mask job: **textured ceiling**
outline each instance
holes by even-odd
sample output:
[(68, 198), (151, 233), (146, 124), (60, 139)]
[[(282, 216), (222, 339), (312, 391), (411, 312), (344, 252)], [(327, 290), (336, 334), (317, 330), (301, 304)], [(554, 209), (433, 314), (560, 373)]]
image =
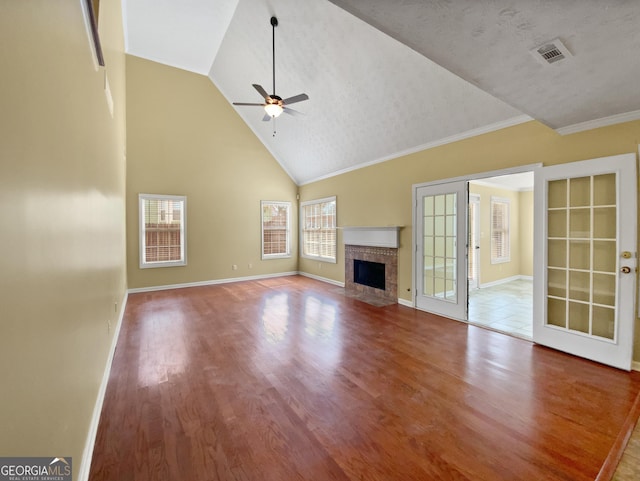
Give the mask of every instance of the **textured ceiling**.
[[(331, 0), (452, 72), (556, 130), (587, 121), (640, 110), (640, 91), (637, 80), (640, 76), (640, 0), (450, 0), (419, 1), (358, 0)], [(528, 51), (558, 37), (573, 55), (566, 60), (550, 65), (539, 64)]]
[[(251, 84), (259, 83), (271, 94), (271, 15), (279, 17), (276, 33), (276, 94), (284, 98), (305, 92), (311, 99), (291, 106), (302, 114), (297, 116), (282, 115), (274, 122), (264, 122), (262, 109), (236, 105), (235, 109), (298, 185), (396, 156), (528, 119), (526, 113), (555, 128), (640, 110), (640, 96), (633, 79), (640, 75), (638, 22), (640, 2), (619, 0), (608, 10), (604, 1), (482, 0), (429, 1), (349, 0), (342, 1), (308, 0), (125, 0), (128, 53), (209, 76), (229, 102), (262, 102)], [(559, 65), (543, 66), (528, 53), (532, 47), (560, 36), (574, 56)]]

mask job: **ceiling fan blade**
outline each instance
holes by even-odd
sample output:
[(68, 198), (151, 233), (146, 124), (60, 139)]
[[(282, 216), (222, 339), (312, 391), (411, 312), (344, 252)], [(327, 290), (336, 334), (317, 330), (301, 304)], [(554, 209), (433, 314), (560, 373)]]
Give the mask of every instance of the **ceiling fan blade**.
[(283, 102), (285, 105), (294, 103), (306, 100), (310, 99), (309, 98), (307, 94), (302, 93), (302, 94), (297, 95), (283, 100)]
[(259, 106), (264, 107), (265, 104), (253, 103), (249, 103), (233, 102), (233, 105), (246, 106)]
[(252, 84), (253, 86), (258, 92), (265, 100), (269, 100), (270, 98), (269, 94), (265, 91), (263, 87), (258, 84)]
[(265, 114), (263, 118), (262, 117), (262, 121), (267, 122), (265, 121), (270, 121), (272, 118), (269, 114)]
[(303, 113), (293, 109), (289, 108), (285, 106), (284, 108), (283, 106), (283, 112), (293, 116), (304, 115)]

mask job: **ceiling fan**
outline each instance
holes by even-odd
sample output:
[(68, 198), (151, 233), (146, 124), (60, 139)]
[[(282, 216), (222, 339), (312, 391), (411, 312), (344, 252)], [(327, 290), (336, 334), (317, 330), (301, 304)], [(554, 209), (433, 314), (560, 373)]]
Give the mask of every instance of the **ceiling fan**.
[(233, 105), (244, 106), (259, 106), (263, 107), (266, 113), (262, 120), (268, 121), (277, 117), (283, 112), (293, 115), (299, 113), (287, 106), (291, 104), (309, 99), (308, 95), (304, 93), (300, 94), (284, 99), (275, 94), (275, 28), (278, 24), (277, 18), (273, 15), (270, 20), (272, 28), (272, 42), (273, 90), (273, 94), (269, 95), (261, 85), (257, 84), (252, 84), (253, 86), (264, 99), (264, 103), (249, 103), (233, 102)]

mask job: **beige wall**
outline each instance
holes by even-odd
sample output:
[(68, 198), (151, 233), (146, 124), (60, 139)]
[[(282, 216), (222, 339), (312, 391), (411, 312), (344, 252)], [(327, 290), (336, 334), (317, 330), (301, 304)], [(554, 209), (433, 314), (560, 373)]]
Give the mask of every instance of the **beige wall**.
[[(480, 262), (479, 281), (481, 286), (488, 283), (515, 276), (533, 276), (533, 191), (512, 191), (478, 184), (472, 182), (469, 186), (470, 193), (480, 194)], [(510, 199), (510, 217), (511, 251), (510, 262), (493, 264), (490, 257), (491, 235), (491, 196)]]
[(120, 1), (101, 2), (100, 29), (114, 104), (114, 118), (109, 115), (104, 89), (105, 70), (94, 67), (79, 0), (33, 0), (0, 2), (0, 63), (3, 67), (0, 83), (0, 198), (4, 207), (0, 211), (0, 244), (3, 250), (0, 260), (0, 392), (0, 455), (5, 456), (73, 456), (75, 480), (78, 475), (82, 455), (122, 300), (126, 290), (124, 209), (125, 71)]
[[(626, 153), (637, 153), (640, 140), (640, 120), (570, 135), (562, 136), (536, 121), (532, 121), (494, 132), (404, 156), (382, 163), (305, 185), (300, 187), (300, 201), (337, 195), (338, 226), (359, 225), (403, 225), (398, 262), (399, 275), (397, 292), (402, 299), (411, 300), (412, 272), (412, 185), (431, 181), (537, 163), (548, 165)], [(344, 281), (344, 248), (340, 236), (338, 242), (338, 263), (334, 265), (322, 265), (302, 259), (299, 270), (337, 281)], [(636, 328), (635, 359), (640, 360), (640, 328)]]
[[(127, 228), (128, 280), (130, 288), (168, 285), (297, 271), (297, 187), (207, 77), (127, 55), (127, 150)], [(187, 267), (139, 269), (138, 193), (187, 195)], [(292, 258), (261, 261), (260, 200), (292, 201)], [(238, 270), (232, 270), (232, 264), (238, 265)]]

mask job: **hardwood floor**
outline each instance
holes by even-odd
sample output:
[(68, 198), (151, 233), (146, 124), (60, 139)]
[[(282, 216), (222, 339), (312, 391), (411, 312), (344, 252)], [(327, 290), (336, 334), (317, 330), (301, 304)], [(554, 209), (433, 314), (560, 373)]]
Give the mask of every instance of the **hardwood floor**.
[(163, 480), (314, 480), (492, 480), (595, 480), (622, 430), (631, 430), (629, 416), (640, 389), (640, 372), (627, 373), (535, 345), (529, 342), (400, 306), (375, 307), (343, 295), (343, 289), (298, 276), (130, 295), (109, 381), (89, 477), (92, 481)]

